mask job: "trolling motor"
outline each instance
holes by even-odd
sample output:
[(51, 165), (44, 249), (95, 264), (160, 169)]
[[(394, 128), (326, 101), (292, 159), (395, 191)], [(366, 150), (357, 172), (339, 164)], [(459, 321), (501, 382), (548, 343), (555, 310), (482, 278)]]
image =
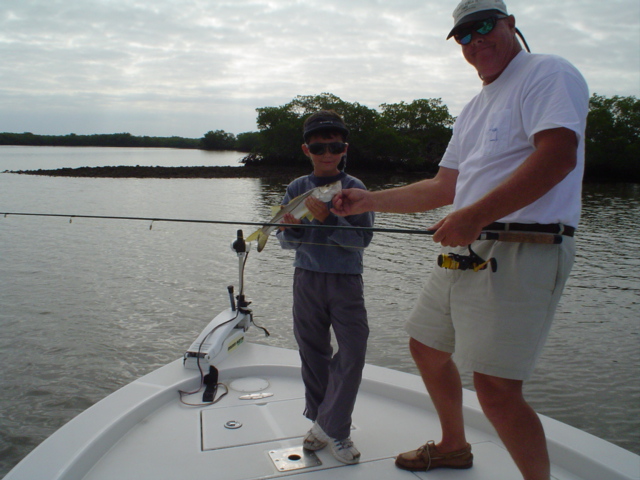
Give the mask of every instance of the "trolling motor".
[(468, 245), (469, 255), (464, 255), (451, 253), (447, 254), (440, 254), (437, 260), (438, 266), (448, 269), (457, 270), (472, 270), (476, 272), (483, 270), (490, 266), (493, 273), (497, 271), (497, 262), (495, 258), (491, 258), (486, 261), (473, 251), (470, 245)]
[(239, 262), (239, 294), (234, 299), (234, 289), (232, 285), (227, 287), (231, 306), (216, 316), (200, 334), (185, 353), (183, 363), (185, 368), (204, 370), (219, 363), (244, 342), (244, 334), (249, 328), (253, 322), (252, 312), (248, 307), (251, 302), (246, 301), (244, 293), (244, 269), (251, 244), (244, 241), (242, 230), (238, 230), (236, 239), (231, 245), (232, 250), (236, 252)]

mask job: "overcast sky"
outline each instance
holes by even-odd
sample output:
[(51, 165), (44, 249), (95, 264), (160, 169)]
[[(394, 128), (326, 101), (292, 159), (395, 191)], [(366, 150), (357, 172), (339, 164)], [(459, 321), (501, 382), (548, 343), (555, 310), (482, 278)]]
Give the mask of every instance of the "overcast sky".
[[(281, 106), (299, 95), (317, 95), (325, 91), (378, 110), (379, 104), (439, 97), (455, 116), (480, 88), (480, 81), (454, 41), (445, 41), (458, 0), (0, 0), (0, 132), (32, 132), (38, 134), (83, 134), (128, 132), (134, 135), (200, 137), (209, 130), (224, 130), (235, 134), (256, 130), (256, 107)], [(640, 2), (636, 0), (507, 0), (507, 5), (534, 53), (552, 53), (565, 57), (583, 72), (592, 93), (640, 97)]]

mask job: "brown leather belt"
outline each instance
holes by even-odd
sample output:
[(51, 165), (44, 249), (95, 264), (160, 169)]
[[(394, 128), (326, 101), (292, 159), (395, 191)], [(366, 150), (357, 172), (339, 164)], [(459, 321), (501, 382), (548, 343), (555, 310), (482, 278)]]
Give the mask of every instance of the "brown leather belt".
[(547, 233), (572, 237), (574, 236), (575, 231), (574, 227), (561, 224), (534, 224), (512, 223), (503, 223), (495, 222), (483, 228), (483, 230), (490, 231), (508, 231), (531, 232)]

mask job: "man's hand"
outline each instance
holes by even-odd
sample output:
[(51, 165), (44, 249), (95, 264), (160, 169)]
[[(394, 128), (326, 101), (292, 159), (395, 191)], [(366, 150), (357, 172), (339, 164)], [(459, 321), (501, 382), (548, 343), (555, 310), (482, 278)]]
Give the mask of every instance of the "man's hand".
[(477, 239), (485, 225), (482, 220), (475, 219), (471, 214), (470, 209), (461, 209), (450, 214), (429, 228), (429, 230), (436, 230), (433, 236), (434, 242), (439, 243), (443, 246), (454, 247), (469, 245)]
[(345, 216), (363, 213), (372, 210), (370, 197), (371, 193), (362, 189), (344, 189), (333, 197), (333, 205), (331, 212), (340, 216)]

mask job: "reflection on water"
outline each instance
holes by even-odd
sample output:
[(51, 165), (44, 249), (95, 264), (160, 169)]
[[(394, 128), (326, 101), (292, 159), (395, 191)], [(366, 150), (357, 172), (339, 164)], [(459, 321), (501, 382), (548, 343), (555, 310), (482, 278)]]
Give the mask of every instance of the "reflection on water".
[(115, 166), (239, 166), (239, 162), (246, 154), (241, 152), (229, 151), (211, 151), (188, 149), (144, 148), (108, 147), (44, 147), (0, 146), (0, 172), (7, 170), (12, 171), (65, 168)]
[[(7, 394), (0, 397), (0, 475), (58, 427), (117, 388), (180, 356), (210, 319), (228, 304), (226, 285), (237, 284), (237, 260), (230, 248), (237, 226), (157, 222), (152, 224), (128, 221), (51, 218), (8, 217), (0, 220), (0, 264), (1, 386)], [(640, 192), (637, 185), (592, 186), (585, 186), (583, 220), (577, 240), (579, 253), (546, 348), (526, 392), (537, 410), (640, 453), (640, 416), (638, 372), (640, 353), (639, 258)], [(289, 180), (231, 179), (217, 180), (85, 179), (30, 177), (0, 174), (0, 209), (13, 211), (177, 218), (261, 221), (270, 216), (269, 206), (279, 203)], [(377, 234), (365, 255), (365, 291), (371, 326), (368, 362), (417, 373), (408, 353), (402, 325), (427, 274), (433, 267), (438, 249), (429, 236)], [(251, 252), (246, 273), (247, 292), (259, 324), (264, 324), (273, 334), (267, 339), (256, 329), (250, 330), (250, 341), (295, 349), (290, 323), (292, 252), (282, 250), (273, 238), (262, 253)], [(427, 228), (446, 213), (447, 209), (425, 214), (400, 215), (378, 214), (378, 227)], [(399, 179), (363, 179), (372, 190), (401, 183)]]

